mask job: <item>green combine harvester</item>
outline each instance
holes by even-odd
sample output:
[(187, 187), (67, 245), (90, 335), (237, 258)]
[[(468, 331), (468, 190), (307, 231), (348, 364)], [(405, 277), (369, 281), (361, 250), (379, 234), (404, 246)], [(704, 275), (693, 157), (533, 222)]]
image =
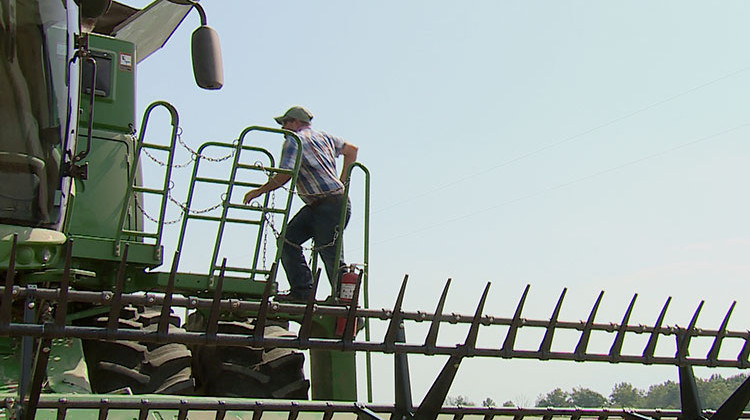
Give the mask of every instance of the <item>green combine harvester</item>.
[[(0, 418), (17, 419), (245, 419), (448, 419), (539, 418), (654, 419), (749, 418), (750, 382), (744, 382), (716, 412), (701, 409), (692, 366), (750, 368), (750, 334), (726, 330), (733, 305), (717, 330), (696, 329), (700, 305), (687, 327), (662, 326), (669, 300), (653, 325), (629, 325), (635, 296), (619, 324), (594, 322), (601, 294), (584, 322), (558, 321), (564, 290), (549, 319), (533, 320), (521, 316), (529, 287), (524, 290), (512, 318), (484, 315), (488, 283), (473, 314), (443, 313), (450, 281), (433, 311), (402, 309), (407, 277), (392, 308), (371, 310), (368, 301), (369, 171), (359, 163), (349, 170), (363, 173), (365, 196), (363, 262), (358, 268), (352, 299), (339, 298), (340, 284), (332, 284), (330, 298), (295, 305), (274, 302), (279, 251), (267, 258), (267, 231), (272, 230), (276, 241), (283, 241), (299, 165), (292, 170), (278, 169), (273, 152), (255, 142), (256, 135), (280, 143), (293, 132), (258, 126), (247, 127), (232, 141), (206, 143), (190, 151), (192, 170), (184, 202), (172, 197), (175, 152), (181, 144), (178, 111), (166, 101), (151, 104), (137, 125), (135, 105), (137, 64), (162, 47), (192, 9), (200, 13), (201, 25), (193, 34), (193, 64), (196, 83), (205, 90), (222, 88), (223, 74), (218, 35), (206, 24), (206, 12), (193, 0), (158, 0), (141, 10), (107, 0), (7, 0), (0, 2), (0, 294), (0, 397), (5, 403)], [(444, 406), (461, 361), (468, 357), (673, 365), (679, 368), (682, 410), (655, 410)], [(407, 355), (446, 355), (448, 360), (421, 403), (412, 401)], [(394, 355), (394, 403), (373, 405), (369, 357), (373, 352)], [(279, 172), (291, 175), (293, 181), (282, 199), (266, 197), (262, 205), (243, 205), (240, 192), (257, 187)], [(227, 232), (245, 229), (254, 233), (255, 246), (241, 263), (229, 263), (223, 247)], [(443, 323), (464, 324), (469, 331), (464, 342), (450, 346), (438, 345), (439, 328)], [(152, 140), (148, 123), (154, 111), (169, 114), (172, 135), (165, 141)], [(165, 224), (181, 222), (172, 264), (165, 264), (162, 241)], [(481, 326), (503, 326), (506, 332), (497, 349), (476, 346)], [(581, 336), (573, 351), (552, 351), (555, 330), (577, 331)], [(199, 273), (180, 270), (181, 256), (198, 253), (209, 256), (209, 269)], [(522, 328), (545, 331), (538, 349), (520, 349), (515, 341)], [(356, 353), (365, 354), (368, 403), (358, 401)], [(612, 346), (606, 355), (586, 351), (592, 331), (611, 336)], [(634, 334), (649, 335), (648, 343), (640, 354), (622, 353), (625, 338)], [(423, 344), (406, 341), (407, 326), (427, 322), (430, 329)], [(745, 343), (736, 358), (721, 358), (720, 349), (723, 340), (740, 340)], [(714, 340), (709, 353), (701, 357), (689, 354), (692, 337)], [(145, 182), (142, 164), (146, 157), (161, 163), (163, 175)], [(657, 340), (668, 336), (675, 340), (674, 356), (655, 353)], [(376, 321), (386, 324), (384, 338), (371, 339), (369, 325)], [(165, 220), (170, 201), (181, 207), (178, 221)], [(219, 203), (204, 208), (200, 198), (213, 195)], [(200, 224), (202, 241), (188, 239)], [(308, 362), (310, 378), (303, 373)]]

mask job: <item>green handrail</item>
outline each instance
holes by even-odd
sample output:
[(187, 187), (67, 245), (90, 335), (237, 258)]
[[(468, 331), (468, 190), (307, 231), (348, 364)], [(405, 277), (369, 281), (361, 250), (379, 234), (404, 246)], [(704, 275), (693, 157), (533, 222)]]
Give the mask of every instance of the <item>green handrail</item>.
[[(283, 214), (284, 218), (279, 240), (283, 242), (284, 235), (301, 161), (301, 154), (298, 155), (292, 170), (276, 168), (273, 155), (265, 149), (258, 147), (244, 145), (245, 138), (250, 132), (257, 131), (289, 135), (297, 144), (299, 151), (301, 147), (301, 141), (296, 134), (287, 130), (256, 126), (252, 126), (243, 130), (239, 137), (234, 143), (208, 142), (200, 146), (194, 165), (186, 203), (183, 209), (183, 218), (177, 248), (180, 256), (187, 230), (188, 219), (215, 221), (219, 223), (208, 275), (212, 278), (221, 267), (218, 263), (220, 246), (225, 229), (226, 223), (254, 224), (259, 226), (255, 251), (250, 269), (234, 267), (230, 271), (245, 273), (270, 275), (270, 270), (258, 270), (257, 266), (263, 232), (267, 214)], [(263, 206), (259, 207), (235, 204), (231, 204), (232, 193), (235, 187), (259, 187), (259, 184), (237, 181), (237, 174), (239, 169), (254, 170), (260, 170), (269, 174), (269, 179), (273, 174), (280, 173), (290, 174), (292, 178), (286, 203), (283, 209), (269, 208), (269, 198), (266, 194)], [(193, 200), (196, 184), (200, 183), (226, 185), (226, 191), (222, 200), (222, 211), (220, 216), (203, 216), (190, 214), (190, 210)], [(198, 176), (200, 163), (204, 151), (210, 147), (230, 148), (234, 150), (232, 168), (228, 179), (211, 178)], [(270, 166), (240, 164), (241, 155), (243, 151), (250, 152), (257, 152), (265, 155), (268, 159)], [(260, 211), (261, 215), (258, 221), (233, 218), (228, 217), (229, 208), (256, 211)], [(275, 261), (280, 260), (280, 246), (275, 257)]]
[[(158, 259), (161, 249), (161, 242), (164, 225), (169, 185), (171, 179), (177, 134), (179, 127), (179, 116), (175, 107), (166, 101), (156, 101), (149, 105), (144, 113), (140, 132), (134, 152), (134, 162), (129, 177), (126, 195), (120, 215), (115, 241), (115, 255), (119, 255), (119, 249), (123, 234), (136, 237), (146, 237), (155, 239), (155, 255)], [(125, 229), (125, 221), (130, 203), (134, 198), (133, 192), (148, 193), (162, 196), (157, 224), (157, 231), (153, 233), (131, 229)], [(138, 174), (141, 152), (145, 148), (149, 148), (168, 152), (164, 181), (161, 189), (151, 189), (134, 185)], [(169, 146), (150, 144), (145, 143), (148, 122), (151, 112), (158, 107), (164, 107), (169, 111), (171, 120), (172, 130)]]
[[(364, 207), (364, 225), (363, 264), (362, 287), (364, 299), (364, 308), (369, 309), (369, 229), (370, 215), (369, 211), (370, 207), (370, 173), (366, 166), (358, 162), (354, 162), (348, 169), (346, 175), (344, 183), (345, 187), (340, 219), (338, 226), (342, 229), (336, 238), (336, 258), (338, 259), (341, 254), (343, 243), (343, 227), (346, 222), (346, 210), (348, 202), (351, 180), (351, 175), (355, 168), (359, 168), (364, 174), (365, 189), (364, 196), (365, 200)], [(372, 393), (372, 365), (370, 352), (366, 352), (366, 367), (367, 389), (368, 401), (372, 402), (373, 398)], [(332, 292), (331, 297), (336, 298), (340, 287), (339, 268), (338, 263), (334, 269), (333, 279), (339, 279), (336, 281), (332, 281)], [(365, 319), (365, 332), (366, 340), (370, 341), (370, 329), (369, 318)], [(317, 266), (317, 252), (313, 250), (312, 263), (312, 269), (314, 273)]]

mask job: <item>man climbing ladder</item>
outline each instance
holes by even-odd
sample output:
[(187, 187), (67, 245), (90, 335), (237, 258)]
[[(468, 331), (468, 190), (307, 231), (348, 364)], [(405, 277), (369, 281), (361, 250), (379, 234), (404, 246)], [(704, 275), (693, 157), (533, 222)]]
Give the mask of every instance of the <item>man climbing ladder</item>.
[[(282, 251), (282, 263), (292, 290), (287, 294), (276, 295), (276, 300), (303, 302), (308, 299), (312, 288), (312, 273), (305, 260), (301, 245), (312, 238), (323, 261), (333, 290), (336, 286), (340, 270), (344, 266), (343, 247), (340, 255), (336, 255), (336, 242), (343, 231), (338, 227), (344, 202), (347, 199), (346, 208), (345, 228), (351, 213), (351, 204), (345, 196), (344, 184), (349, 168), (357, 159), (358, 147), (338, 137), (311, 128), (312, 113), (304, 107), (294, 106), (274, 120), (285, 129), (295, 132), (301, 140), (302, 156), (297, 184), (298, 194), (305, 204), (287, 225), (286, 238)], [(288, 182), (292, 177), (287, 174), (277, 174), (262, 186), (246, 193), (243, 202), (247, 204), (254, 199), (266, 193), (276, 190)], [(284, 169), (293, 169), (297, 153), (297, 144), (290, 138), (286, 138), (283, 146), (280, 167)], [(336, 171), (336, 159), (339, 155), (344, 157), (344, 165), (339, 177)]]

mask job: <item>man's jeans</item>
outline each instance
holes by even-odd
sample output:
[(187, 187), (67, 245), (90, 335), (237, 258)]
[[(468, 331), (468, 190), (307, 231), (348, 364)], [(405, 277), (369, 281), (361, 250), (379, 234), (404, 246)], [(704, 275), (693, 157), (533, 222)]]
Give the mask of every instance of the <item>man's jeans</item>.
[[(324, 263), (329, 280), (333, 288), (339, 279), (333, 277), (338, 268), (345, 265), (343, 253), (343, 228), (337, 233), (343, 203), (344, 194), (323, 198), (313, 204), (305, 205), (288, 223), (286, 233), (286, 241), (283, 245), (281, 260), (291, 287), (291, 294), (296, 297), (307, 298), (311, 292), (312, 286), (312, 273), (305, 260), (301, 245), (312, 238), (315, 246)], [(351, 203), (347, 199), (346, 210), (345, 227), (348, 223), (351, 213)], [(341, 253), (336, 259), (336, 237), (342, 242)]]

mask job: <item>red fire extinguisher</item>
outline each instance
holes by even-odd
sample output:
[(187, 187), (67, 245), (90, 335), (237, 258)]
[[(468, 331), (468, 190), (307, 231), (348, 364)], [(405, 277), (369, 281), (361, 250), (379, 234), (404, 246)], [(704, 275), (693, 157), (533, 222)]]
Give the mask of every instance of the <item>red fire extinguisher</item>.
[[(352, 265), (352, 266), (342, 268), (343, 272), (340, 283), (338, 300), (340, 304), (347, 305), (353, 304), (357, 306), (358, 302), (353, 302), (355, 289), (359, 279), (359, 271), (356, 266)], [(344, 332), (347, 320), (346, 316), (341, 316), (337, 318), (336, 331), (336, 335), (342, 336)], [(356, 318), (355, 319), (354, 331), (357, 331)]]

